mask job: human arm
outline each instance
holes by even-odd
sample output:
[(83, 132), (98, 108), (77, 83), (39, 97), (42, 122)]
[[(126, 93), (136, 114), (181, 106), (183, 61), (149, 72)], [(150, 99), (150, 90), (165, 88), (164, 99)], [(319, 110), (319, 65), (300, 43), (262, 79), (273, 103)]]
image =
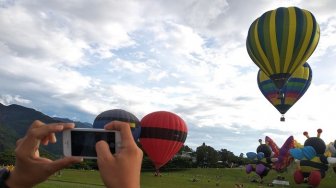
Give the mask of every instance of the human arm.
[(50, 143), (56, 143), (56, 138), (55, 133), (58, 132), (65, 131), (63, 130), (74, 128), (74, 123), (57, 123), (45, 124), (42, 122), (37, 120), (32, 123), (25, 136), (17, 141), (15, 150), (16, 160), (15, 167), (13, 171), (11, 171), (10, 175), (6, 182), (7, 186), (11, 188), (29, 188), (40, 183), (44, 181), (51, 175), (57, 171), (61, 169), (74, 163), (81, 162), (83, 159), (76, 157), (67, 157), (53, 161), (47, 158), (40, 157), (39, 152), (39, 148), (40, 144), (47, 145)]
[(132, 136), (130, 128), (128, 123), (117, 121), (113, 121), (106, 125), (105, 129), (109, 130), (113, 130), (120, 131), (121, 137), (121, 143), (122, 145), (119, 152), (111, 155), (108, 144), (104, 141), (97, 142), (96, 146), (98, 165), (101, 176), (104, 183), (108, 188), (140, 188), (140, 177), (141, 165), (143, 154), (141, 150), (136, 144)]

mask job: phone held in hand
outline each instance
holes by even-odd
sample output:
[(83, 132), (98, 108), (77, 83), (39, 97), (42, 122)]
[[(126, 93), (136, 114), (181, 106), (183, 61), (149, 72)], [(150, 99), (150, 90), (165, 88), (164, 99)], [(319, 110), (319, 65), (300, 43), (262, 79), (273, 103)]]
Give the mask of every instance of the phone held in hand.
[(96, 142), (101, 140), (105, 140), (109, 146), (111, 153), (115, 153), (118, 152), (121, 145), (121, 139), (119, 131), (107, 130), (103, 129), (85, 128), (76, 128), (72, 129), (66, 130), (63, 133), (63, 150), (64, 156), (75, 156), (82, 157), (88, 159), (97, 159), (97, 154), (95, 148)]

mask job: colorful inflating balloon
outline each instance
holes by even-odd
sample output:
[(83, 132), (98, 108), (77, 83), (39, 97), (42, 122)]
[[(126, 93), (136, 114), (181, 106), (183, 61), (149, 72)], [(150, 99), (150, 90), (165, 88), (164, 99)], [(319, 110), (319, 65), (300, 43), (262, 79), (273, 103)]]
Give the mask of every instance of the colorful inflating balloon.
[(112, 110), (108, 110), (101, 113), (96, 117), (93, 124), (93, 128), (104, 128), (104, 125), (110, 122), (115, 120), (120, 121), (126, 122), (130, 125), (133, 137), (136, 142), (138, 140), (140, 136), (141, 128), (140, 122), (138, 118), (136, 116), (129, 112), (121, 109), (114, 109)]
[(274, 154), (273, 158), (274, 157), (278, 159), (277, 161), (273, 162), (273, 169), (274, 169), (279, 172), (283, 172), (290, 164), (293, 160), (293, 158), (290, 154), (290, 149), (294, 148), (294, 137), (292, 136), (288, 137), (288, 138), (282, 146), (280, 149), (277, 145), (270, 137), (266, 136), (265, 138), (265, 142), (270, 146)]
[[(285, 85), (282, 90), (282, 97), (279, 97), (278, 90), (273, 82), (267, 76), (263, 71), (259, 70), (257, 80), (259, 89), (268, 101), (283, 115), (302, 97), (309, 87), (311, 83), (312, 77), (312, 71), (308, 63), (305, 63), (303, 66), (299, 67), (289, 79)], [(284, 117), (282, 117), (280, 121), (284, 121)]]
[[(335, 158), (336, 156), (336, 139), (334, 142), (330, 142), (327, 146), (327, 150), (325, 154), (327, 157), (331, 157)], [(332, 167), (333, 170), (336, 174), (336, 164), (334, 163), (329, 166)]]
[(322, 134), (322, 129), (318, 129), (317, 132), (318, 132), (317, 137), (310, 137), (307, 132), (302, 133), (308, 138), (304, 143), (304, 148), (298, 148), (290, 149), (290, 156), (291, 154), (295, 160), (300, 160), (299, 164), (299, 168), (295, 171), (294, 176), (294, 180), (296, 184), (307, 183), (313, 187), (318, 187), (322, 179), (324, 178), (329, 167), (329, 160), (324, 154), (326, 150), (326, 145), (324, 141), (320, 138), (321, 132)]
[(246, 43), (248, 54), (253, 61), (274, 83), (277, 89), (281, 89), (293, 73), (301, 66), (305, 63), (314, 51), (319, 41), (320, 33), (320, 28), (312, 13), (306, 10), (295, 7), (286, 8), (282, 7), (277, 9), (266, 12), (252, 23), (249, 29)]
[(182, 118), (175, 114), (170, 112), (164, 111), (156, 111), (158, 112), (153, 112), (147, 115), (141, 119), (142, 131), (141, 130), (140, 142), (143, 149), (153, 163), (156, 169), (157, 170), (169, 161), (180, 149), (183, 145), (186, 139), (188, 130), (186, 124)]
[(250, 163), (246, 165), (246, 173), (249, 174), (252, 172), (254, 172), (259, 176), (261, 181), (262, 181), (263, 177), (267, 176), (268, 173), (272, 167), (273, 159), (273, 154), (271, 148), (266, 144), (262, 144), (262, 140), (260, 138), (259, 141), (260, 145), (257, 147), (256, 152), (258, 153), (252, 152), (250, 152), (246, 153), (247, 158), (252, 161)]

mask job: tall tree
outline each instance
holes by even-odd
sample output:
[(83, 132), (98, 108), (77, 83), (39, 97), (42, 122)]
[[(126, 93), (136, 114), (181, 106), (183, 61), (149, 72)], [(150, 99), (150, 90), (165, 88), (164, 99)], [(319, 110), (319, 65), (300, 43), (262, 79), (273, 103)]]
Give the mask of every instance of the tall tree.
[(216, 150), (210, 146), (207, 146), (204, 142), (201, 146), (197, 147), (196, 151), (196, 155), (197, 161), (198, 166), (209, 167), (215, 167), (218, 161), (218, 154)]

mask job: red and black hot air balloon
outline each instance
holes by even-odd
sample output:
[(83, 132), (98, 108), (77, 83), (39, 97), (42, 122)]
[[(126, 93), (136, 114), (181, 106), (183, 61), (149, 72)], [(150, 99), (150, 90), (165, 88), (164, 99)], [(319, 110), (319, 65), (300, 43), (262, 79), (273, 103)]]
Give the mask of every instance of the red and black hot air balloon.
[(177, 115), (173, 113), (165, 111), (156, 111), (158, 112), (153, 112), (147, 115), (141, 119), (141, 129), (140, 142), (143, 149), (149, 157), (153, 163), (158, 173), (159, 168), (166, 164), (180, 149), (183, 145), (186, 139), (188, 130), (187, 131), (187, 126), (183, 119)]

